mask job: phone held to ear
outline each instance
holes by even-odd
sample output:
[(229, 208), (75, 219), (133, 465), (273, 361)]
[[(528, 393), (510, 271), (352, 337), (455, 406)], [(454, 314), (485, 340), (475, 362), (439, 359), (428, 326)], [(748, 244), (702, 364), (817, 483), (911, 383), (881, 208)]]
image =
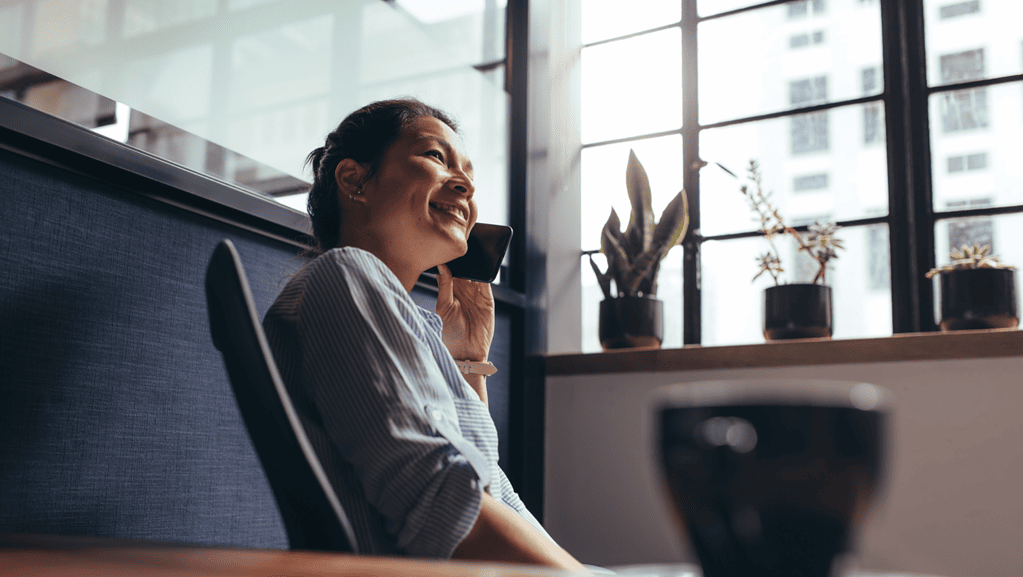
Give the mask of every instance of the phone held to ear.
[[(467, 241), (468, 249), (465, 255), (447, 263), (454, 277), (481, 282), (490, 283), (494, 281), (498, 275), (512, 236), (512, 227), (477, 222), (474, 226)], [(425, 272), (434, 274), (438, 273), (437, 267), (433, 267)]]

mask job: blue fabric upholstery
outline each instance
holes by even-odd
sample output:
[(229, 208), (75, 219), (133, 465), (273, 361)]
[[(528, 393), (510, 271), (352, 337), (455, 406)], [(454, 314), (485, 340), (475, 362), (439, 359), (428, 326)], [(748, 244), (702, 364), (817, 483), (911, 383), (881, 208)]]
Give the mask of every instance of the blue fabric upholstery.
[[(203, 284), (206, 266), (217, 242), (229, 237), (241, 254), (261, 317), (300, 264), (296, 248), (0, 149), (0, 532), (36, 532), (174, 541), (195, 544), (287, 548), (287, 538), (272, 493), (239, 414), (221, 357), (210, 338)], [(502, 369), (489, 383), (491, 409), (501, 439), (502, 463), (507, 463), (509, 320), (499, 312), (497, 334), (490, 358)], [(432, 294), (416, 290), (416, 300), (432, 308)]]
[(210, 340), (203, 287), (206, 264), (218, 240), (229, 237), (241, 248), (261, 314), (279, 292), (279, 283), (302, 263), (294, 258), (297, 249), (115, 188), (0, 151), (0, 228), (0, 505), (0, 531), (77, 534), (286, 549), (286, 536), (272, 494), (239, 415), (219, 353)]

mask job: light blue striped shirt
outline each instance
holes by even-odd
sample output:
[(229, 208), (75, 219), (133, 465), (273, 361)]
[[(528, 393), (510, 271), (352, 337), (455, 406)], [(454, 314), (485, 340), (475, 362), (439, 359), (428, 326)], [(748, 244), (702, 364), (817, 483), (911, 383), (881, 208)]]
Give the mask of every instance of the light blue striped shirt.
[(264, 326), (282, 376), (319, 458), (353, 525), (361, 550), (369, 554), (448, 558), (472, 528), (479, 513), (483, 489), (517, 511), (532, 524), (544, 531), (520, 500), (498, 464), (498, 435), (486, 406), (464, 380), (441, 339), (442, 323), (439, 316), (416, 305), (392, 271), (370, 252), (348, 247), (328, 251), (304, 267), (286, 286), (266, 315)]

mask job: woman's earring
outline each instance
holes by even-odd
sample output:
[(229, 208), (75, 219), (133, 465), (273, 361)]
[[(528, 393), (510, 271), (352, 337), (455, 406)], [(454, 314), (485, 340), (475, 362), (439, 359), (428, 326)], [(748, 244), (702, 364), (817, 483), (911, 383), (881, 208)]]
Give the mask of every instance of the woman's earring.
[(362, 190), (360, 189), (353, 193), (349, 193), (350, 200), (351, 199), (356, 201), (356, 197), (362, 195)]

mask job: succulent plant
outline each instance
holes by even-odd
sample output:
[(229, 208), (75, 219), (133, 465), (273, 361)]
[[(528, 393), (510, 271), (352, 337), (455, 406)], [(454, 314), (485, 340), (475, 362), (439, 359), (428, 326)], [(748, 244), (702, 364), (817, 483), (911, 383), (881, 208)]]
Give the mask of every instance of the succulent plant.
[(953, 248), (950, 252), (952, 263), (933, 269), (926, 273), (926, 278), (930, 279), (940, 274), (958, 270), (985, 268), (991, 268), (1015, 270), (1014, 266), (1002, 264), (997, 256), (989, 255), (990, 245), (979, 246), (975, 244), (971, 247), (964, 245), (958, 249)]
[[(763, 182), (758, 163), (752, 159), (746, 167), (747, 177), (753, 185), (741, 184), (740, 190), (750, 208), (755, 214), (761, 233), (768, 242), (769, 250), (756, 258), (760, 268), (753, 280), (765, 273), (769, 274), (777, 285), (784, 270), (781, 263), (779, 251), (774, 241), (777, 235), (788, 235), (796, 242), (799, 252), (804, 252), (818, 264), (818, 271), (811, 282), (825, 284), (829, 261), (838, 257), (837, 250), (844, 248), (842, 240), (833, 237), (840, 227), (833, 223), (822, 224), (817, 222), (810, 225), (805, 236), (790, 226), (786, 225), (777, 208), (772, 205), (770, 199), (771, 193), (763, 191)], [(740, 179), (738, 175), (719, 163), (714, 164), (735, 178)]]
[[(688, 204), (683, 190), (668, 203), (659, 220), (655, 220), (651, 204), (651, 192), (647, 174), (634, 152), (630, 150), (626, 174), (626, 186), (632, 207), (628, 225), (623, 234), (618, 216), (613, 208), (601, 234), (601, 251), (607, 259), (607, 270), (602, 273), (590, 255), (590, 262), (606, 299), (618, 296), (652, 296), (656, 294), (656, 280), (661, 260), (671, 248), (681, 243), (689, 224)], [(612, 279), (615, 285), (615, 293), (611, 287)]]

